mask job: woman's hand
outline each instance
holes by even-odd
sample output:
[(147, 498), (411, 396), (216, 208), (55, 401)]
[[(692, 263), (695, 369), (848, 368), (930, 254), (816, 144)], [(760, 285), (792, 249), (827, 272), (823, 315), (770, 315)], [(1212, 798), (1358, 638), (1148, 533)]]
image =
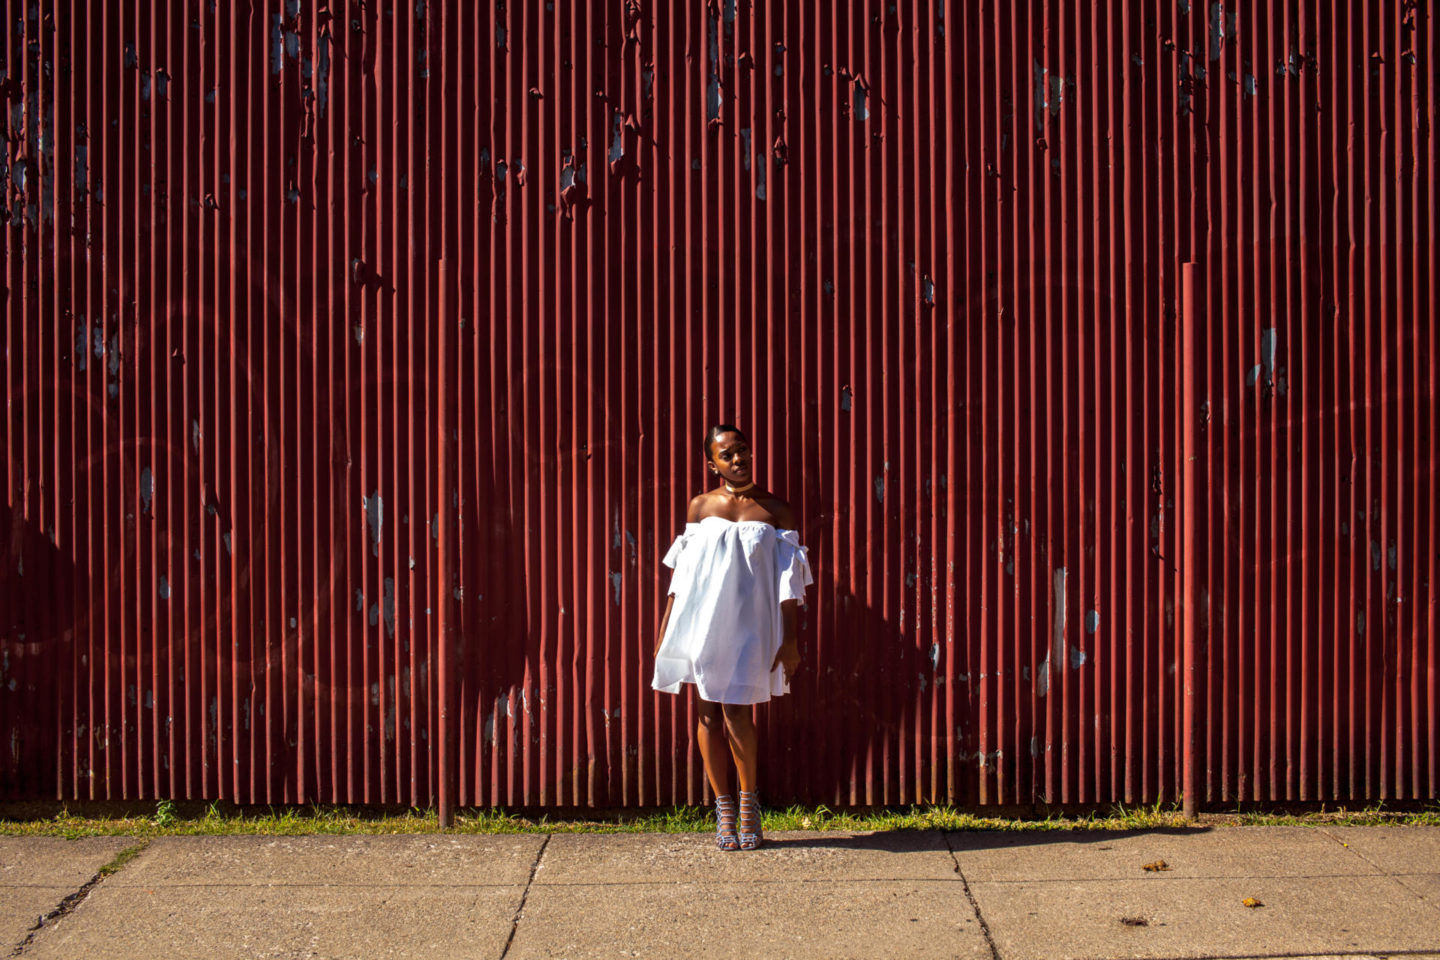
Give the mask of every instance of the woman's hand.
[(660, 623), (652, 657), (658, 656), (658, 654), (667, 630), (668, 622), (674, 602), (674, 595), (672, 594), (667, 597), (667, 604), (662, 619)]
[(801, 662), (798, 644), (798, 620), (799, 600), (787, 600), (780, 603), (783, 628), (783, 641), (772, 663), (771, 672), (778, 666), (784, 666), (784, 681), (788, 683)]
[(801, 661), (798, 645), (794, 640), (784, 642), (777, 652), (771, 667), (772, 673), (777, 666), (784, 666), (784, 679), (788, 683), (798, 667)]

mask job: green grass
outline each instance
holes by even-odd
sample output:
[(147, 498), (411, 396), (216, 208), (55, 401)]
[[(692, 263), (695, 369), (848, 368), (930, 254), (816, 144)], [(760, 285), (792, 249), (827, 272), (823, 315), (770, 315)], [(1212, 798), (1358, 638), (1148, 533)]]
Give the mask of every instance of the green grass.
[[(1132, 830), (1237, 827), (1264, 825), (1331, 826), (1366, 825), (1440, 825), (1440, 804), (1432, 803), (1420, 810), (1388, 811), (1381, 804), (1352, 811), (1344, 807), (1299, 813), (1248, 811), (1203, 814), (1195, 821), (1187, 821), (1177, 805), (1117, 806), (1106, 812), (1038, 817), (1005, 817), (958, 811), (946, 805), (835, 812), (824, 806), (769, 809), (764, 815), (765, 830), (868, 831), (1029, 831)], [(159, 801), (148, 815), (132, 812), (99, 817), (63, 809), (51, 815), (0, 819), (0, 835), (67, 837), (122, 835), (144, 838), (191, 835), (420, 834), (439, 831), (434, 810), (377, 811), (373, 809), (326, 805), (274, 808), (223, 808), (217, 804), (183, 810), (171, 801)], [(469, 809), (458, 812), (453, 832), (467, 834), (564, 833), (660, 833), (703, 832), (715, 829), (710, 808), (684, 807), (591, 819), (547, 815), (527, 816), (496, 809)], [(120, 856), (134, 856), (139, 847)]]
[(107, 877), (121, 869), (148, 846), (149, 840), (145, 839), (122, 850), (110, 861), (101, 867), (98, 872), (101, 877)]

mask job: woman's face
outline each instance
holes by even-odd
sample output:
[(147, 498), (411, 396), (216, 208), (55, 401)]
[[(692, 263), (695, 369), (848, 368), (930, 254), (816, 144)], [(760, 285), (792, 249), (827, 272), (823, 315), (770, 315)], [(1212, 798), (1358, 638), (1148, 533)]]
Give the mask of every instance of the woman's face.
[(711, 466), (720, 477), (734, 486), (743, 486), (751, 482), (754, 465), (752, 452), (747, 441), (736, 432), (726, 432), (717, 436), (711, 443)]

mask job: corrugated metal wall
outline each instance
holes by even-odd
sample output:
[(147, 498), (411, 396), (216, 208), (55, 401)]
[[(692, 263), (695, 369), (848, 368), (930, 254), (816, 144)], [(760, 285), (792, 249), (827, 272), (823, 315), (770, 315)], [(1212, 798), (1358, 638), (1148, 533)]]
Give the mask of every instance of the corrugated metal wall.
[[(763, 478), (797, 507), (818, 577), (803, 629), (807, 664), (793, 695), (761, 709), (765, 788), (771, 802), (1011, 804), (1175, 799), (1185, 771), (1181, 466), (1195, 464), (1198, 786), (1203, 801), (1436, 797), (1437, 787), (1435, 204), (1433, 16), (1418, 4), (776, 4), (316, 2), (8, 3), (3, 19), (4, 569), (0, 573), (0, 760), (5, 796), (435, 803), (438, 782), (440, 601), (458, 611), (459, 801), (466, 804), (641, 806), (703, 799), (690, 702), (649, 692), (650, 654), (668, 573), (657, 564), (704, 479), (697, 440), (710, 421), (739, 421), (754, 433)], [(1195, 343), (1178, 335), (1180, 262), (1196, 263)], [(459, 536), (453, 583), (439, 573), (436, 539), (444, 514)], [(446, 491), (437, 448), (449, 436), (457, 482)], [(454, 362), (438, 361), (442, 323)], [(1180, 401), (1186, 368), (1198, 402)]]

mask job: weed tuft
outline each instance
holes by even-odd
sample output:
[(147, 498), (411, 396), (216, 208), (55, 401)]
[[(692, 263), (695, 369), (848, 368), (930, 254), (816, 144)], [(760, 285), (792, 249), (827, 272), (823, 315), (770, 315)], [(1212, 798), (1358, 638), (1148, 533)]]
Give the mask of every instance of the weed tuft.
[(111, 860), (100, 868), (98, 872), (100, 877), (107, 877), (117, 872), (142, 852), (150, 844), (148, 839), (127, 847), (122, 850)]

